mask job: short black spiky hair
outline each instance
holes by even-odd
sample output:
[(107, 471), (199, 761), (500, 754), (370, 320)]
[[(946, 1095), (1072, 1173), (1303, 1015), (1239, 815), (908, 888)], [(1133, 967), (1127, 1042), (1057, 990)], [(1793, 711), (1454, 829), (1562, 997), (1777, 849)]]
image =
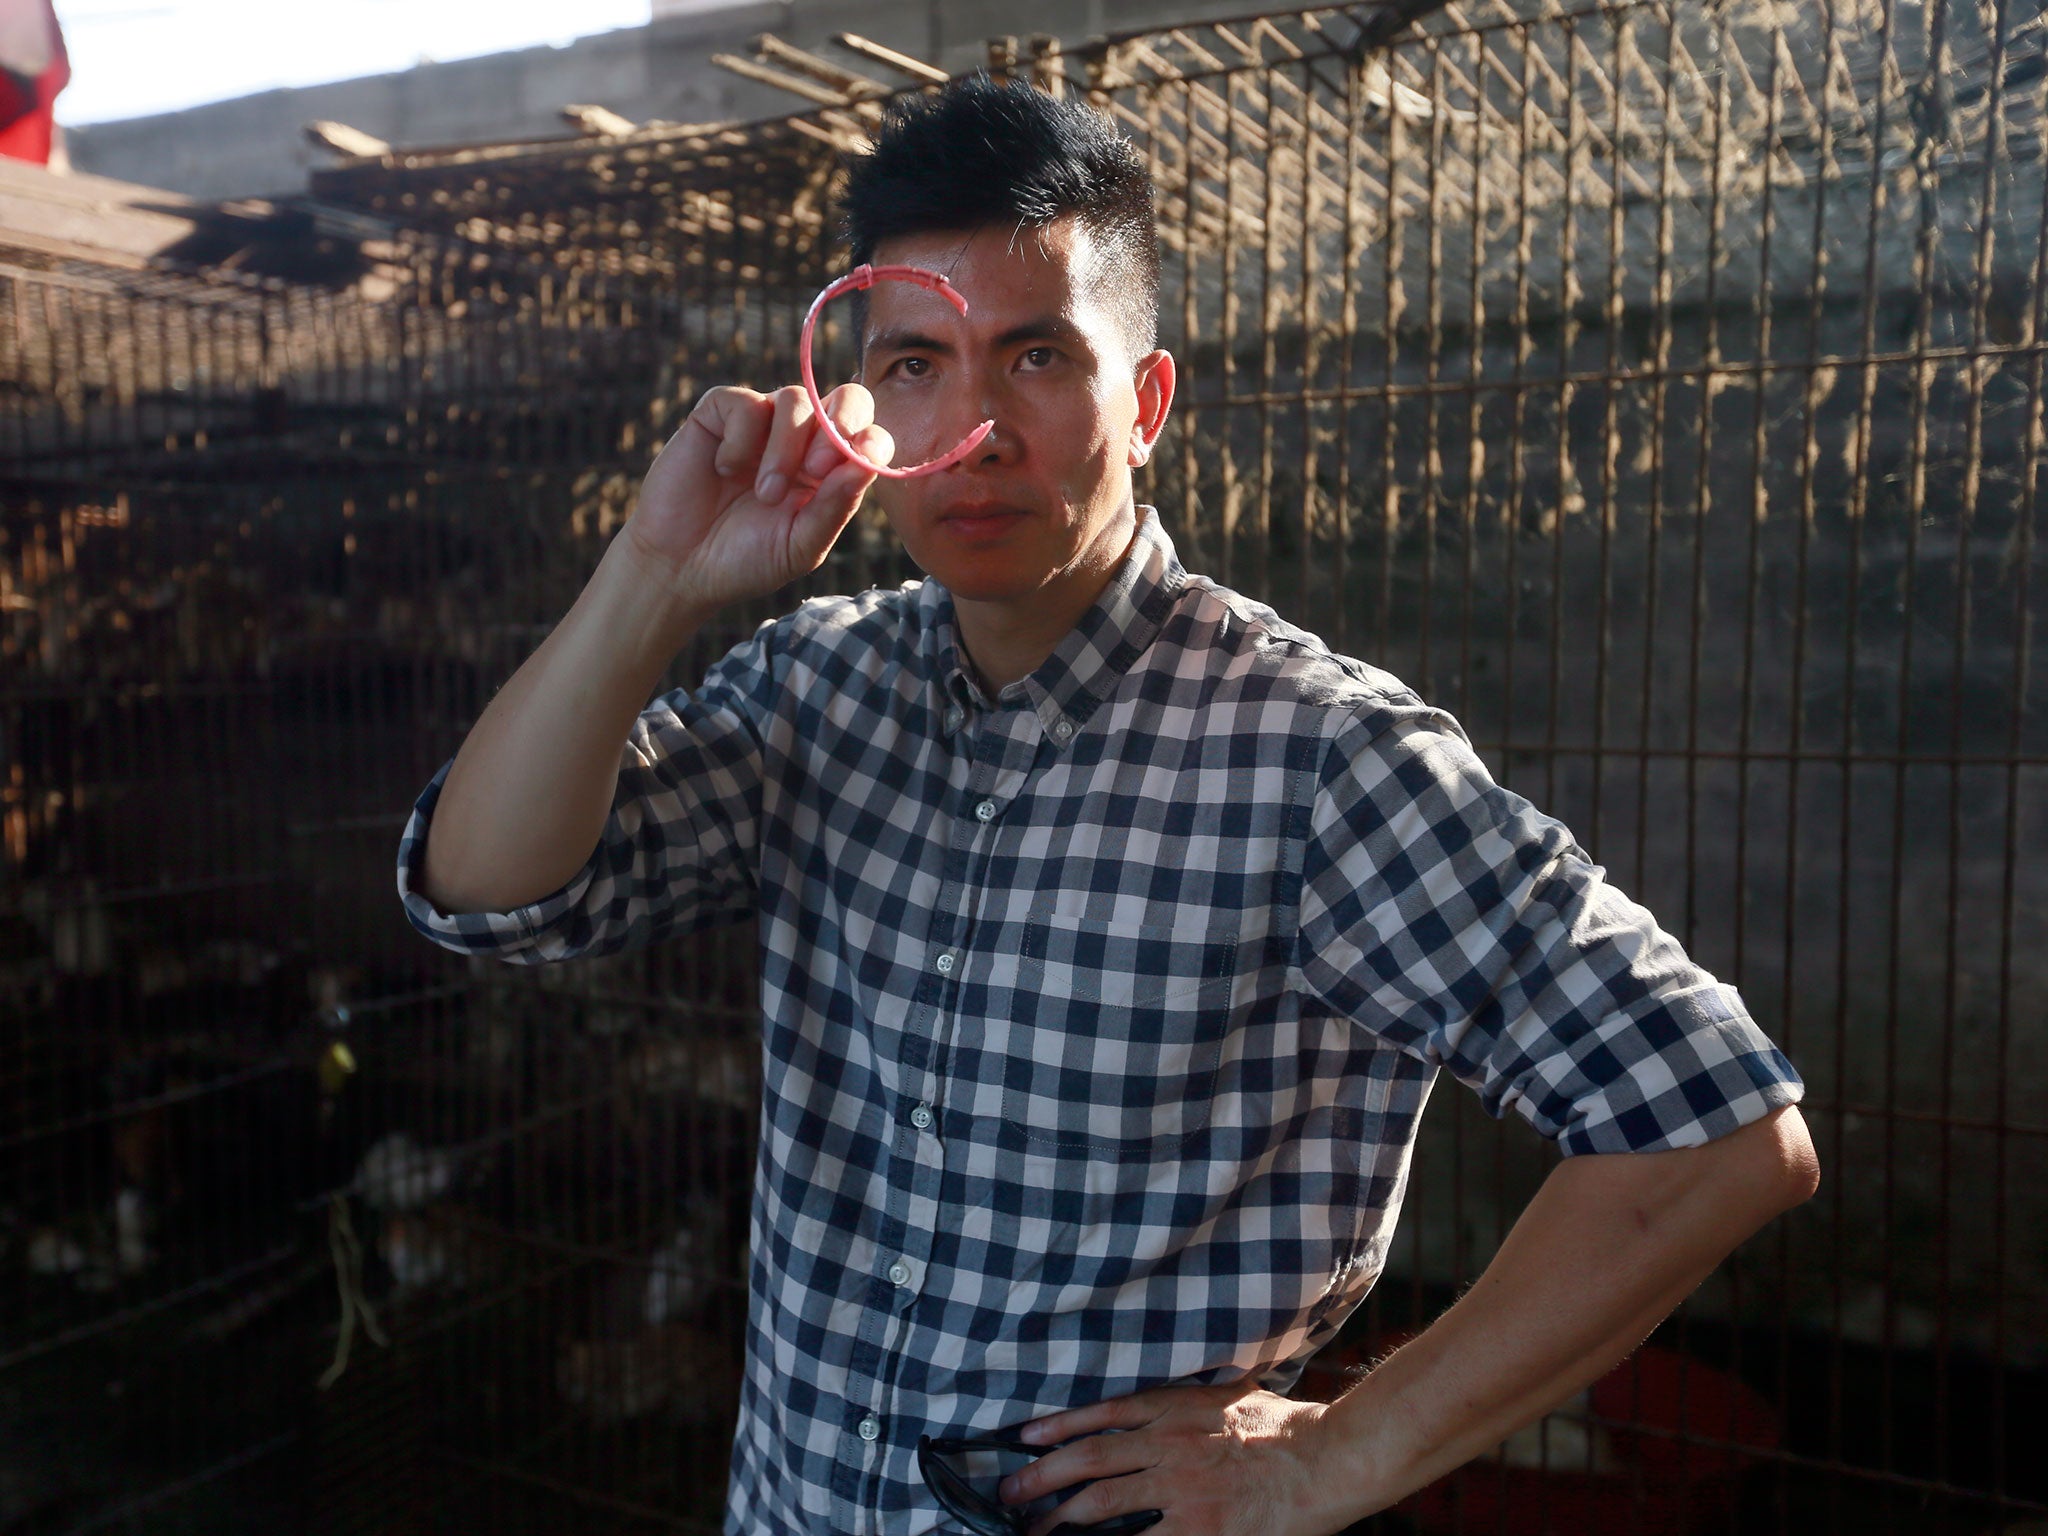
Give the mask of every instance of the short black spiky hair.
[(955, 80), (935, 94), (900, 97), (889, 107), (871, 152), (854, 160), (841, 204), (854, 263), (870, 262), (879, 244), (898, 236), (999, 225), (1041, 228), (1065, 215), (1075, 215), (1106, 250), (1100, 280), (1112, 285), (1105, 295), (1139, 357), (1156, 347), (1160, 264), (1151, 175), (1139, 151), (1094, 110), (1021, 83), (1002, 84), (981, 73)]

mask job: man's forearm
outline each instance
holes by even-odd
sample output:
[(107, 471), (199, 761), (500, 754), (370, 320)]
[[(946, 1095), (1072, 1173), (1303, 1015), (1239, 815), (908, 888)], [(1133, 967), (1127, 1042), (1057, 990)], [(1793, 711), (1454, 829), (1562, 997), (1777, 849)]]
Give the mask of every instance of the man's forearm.
[(1382, 1509), (1488, 1449), (1598, 1378), (1625, 1356), (1741, 1242), (1771, 1217), (1809, 1197), (1819, 1178), (1810, 1142), (1797, 1109), (1787, 1108), (1712, 1144), (1676, 1152), (1576, 1157), (1555, 1168), (1478, 1281), (1452, 1308), (1333, 1405), (1323, 1424), (1331, 1461), (1329, 1485), (1351, 1519)]
[(610, 814), (625, 737), (670, 663), (707, 616), (680, 610), (653, 566), (634, 549), (624, 532), (611, 545), (570, 612), (490, 702), (461, 747), (437, 802), (424, 855), (423, 894), (446, 912), (501, 911), (543, 897), (565, 884), (588, 859)]

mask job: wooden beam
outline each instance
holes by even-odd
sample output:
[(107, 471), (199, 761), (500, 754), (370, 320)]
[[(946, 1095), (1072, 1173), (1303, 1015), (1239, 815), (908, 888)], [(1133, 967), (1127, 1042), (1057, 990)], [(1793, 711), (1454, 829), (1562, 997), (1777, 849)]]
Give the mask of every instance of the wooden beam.
[(727, 54), (715, 54), (710, 57), (713, 64), (743, 78), (783, 90), (823, 106), (844, 107), (851, 104), (845, 93), (835, 91), (804, 78), (773, 69), (750, 60)]
[(343, 123), (327, 120), (316, 120), (305, 125), (304, 132), (310, 142), (350, 158), (370, 158), (389, 154), (392, 147), (389, 143)]
[(763, 33), (754, 40), (756, 56), (765, 63), (782, 66), (818, 81), (849, 99), (879, 98), (893, 94), (889, 87), (869, 77), (826, 60), (785, 42), (771, 33)]
[(567, 104), (560, 109), (562, 117), (579, 128), (584, 134), (609, 137), (620, 137), (634, 133), (638, 125), (599, 104)]
[(1032, 83), (1039, 89), (1056, 98), (1064, 97), (1065, 76), (1059, 37), (1051, 34), (1034, 34), (1028, 41), (1028, 50), (1032, 60), (1031, 73)]
[(105, 266), (139, 270), (165, 250), (192, 236), (199, 229), (205, 206), (173, 193), (84, 174), (60, 174), (22, 161), (0, 158), (0, 248), (35, 251)]
[(842, 154), (856, 154), (868, 147), (868, 140), (864, 135), (856, 138), (834, 128), (812, 123), (800, 117), (793, 117), (788, 120), (788, 126), (800, 135), (826, 144)]
[(920, 60), (854, 33), (840, 32), (832, 36), (833, 43), (848, 51), (882, 65), (921, 83), (943, 85), (950, 79), (946, 72)]

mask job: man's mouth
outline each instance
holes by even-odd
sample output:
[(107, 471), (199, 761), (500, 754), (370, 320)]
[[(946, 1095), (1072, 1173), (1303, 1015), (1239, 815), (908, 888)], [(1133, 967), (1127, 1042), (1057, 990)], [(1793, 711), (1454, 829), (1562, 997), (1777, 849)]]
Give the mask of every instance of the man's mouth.
[(972, 535), (999, 532), (1026, 515), (1023, 509), (999, 503), (959, 504), (943, 512), (937, 520), (955, 534)]

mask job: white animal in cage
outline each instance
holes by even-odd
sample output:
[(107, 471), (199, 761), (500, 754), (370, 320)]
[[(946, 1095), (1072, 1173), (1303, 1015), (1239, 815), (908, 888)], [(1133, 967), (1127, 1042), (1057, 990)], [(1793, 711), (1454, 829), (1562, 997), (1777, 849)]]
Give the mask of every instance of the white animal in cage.
[(115, 1258), (121, 1274), (136, 1274), (147, 1268), (155, 1258), (148, 1239), (155, 1224), (154, 1215), (144, 1191), (133, 1187), (123, 1187), (116, 1197), (114, 1213)]
[(376, 1247), (400, 1295), (455, 1290), (482, 1284), (519, 1267), (520, 1240), (475, 1211), (451, 1202), (423, 1210), (385, 1212), (377, 1228)]
[(86, 1247), (54, 1228), (42, 1228), (33, 1234), (27, 1246), (28, 1267), (32, 1273), (43, 1275), (65, 1275), (78, 1274), (87, 1268), (89, 1261)]
[(633, 1091), (651, 1094), (680, 1093), (752, 1114), (760, 1108), (760, 1048), (757, 1038), (732, 1039), (713, 1035), (656, 1035), (645, 1040), (624, 1059), (625, 1080)]
[(1514, 1467), (1613, 1475), (1624, 1472), (1627, 1467), (1615, 1448), (1610, 1430), (1594, 1421), (1590, 1387), (1560, 1405), (1543, 1418), (1517, 1431), (1485, 1457)]
[(25, 1255), (29, 1272), (42, 1276), (70, 1276), (80, 1290), (99, 1295), (114, 1289), (122, 1277), (140, 1274), (154, 1263), (157, 1254), (149, 1241), (156, 1228), (156, 1214), (144, 1191), (127, 1185), (117, 1193), (110, 1216), (96, 1211), (67, 1225), (42, 1227), (30, 1234)]
[(382, 1138), (368, 1149), (359, 1166), (353, 1187), (369, 1206), (378, 1211), (414, 1211), (446, 1195), (454, 1185), (455, 1158), (446, 1151), (423, 1147), (407, 1133), (399, 1130)]
[(726, 1246), (720, 1229), (721, 1214), (715, 1201), (706, 1195), (691, 1199), (685, 1221), (671, 1240), (651, 1255), (643, 1294), (642, 1319), (651, 1327), (689, 1314), (710, 1299), (720, 1278), (721, 1254)]
[(621, 1339), (573, 1340), (565, 1344), (557, 1360), (557, 1386), (566, 1402), (599, 1425), (640, 1418), (663, 1408), (678, 1423), (702, 1423), (730, 1412), (737, 1390), (741, 1358), (737, 1338), (731, 1331), (717, 1331), (682, 1323), (663, 1323)]

